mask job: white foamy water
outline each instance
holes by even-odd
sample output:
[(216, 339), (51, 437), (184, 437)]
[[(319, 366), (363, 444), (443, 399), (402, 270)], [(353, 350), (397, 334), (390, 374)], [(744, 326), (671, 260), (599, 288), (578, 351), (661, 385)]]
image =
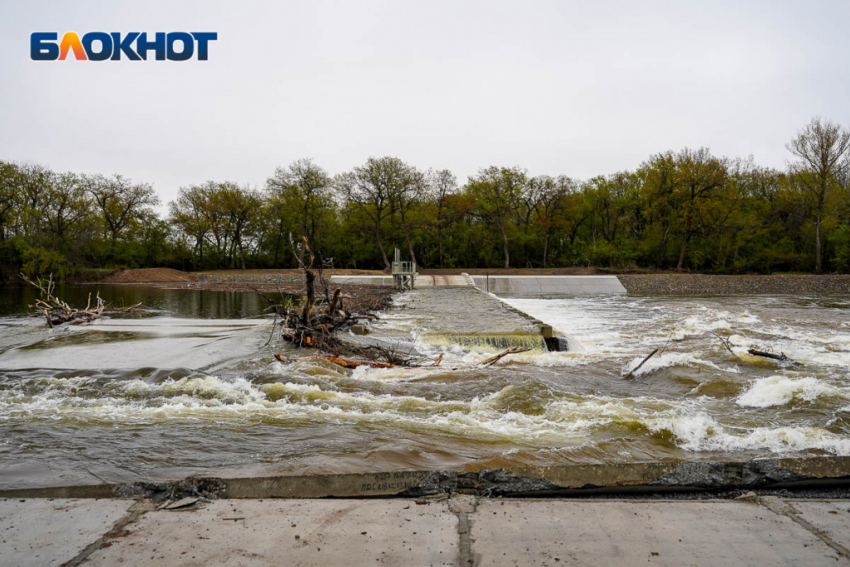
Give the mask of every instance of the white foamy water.
[(740, 406), (761, 408), (784, 405), (794, 401), (813, 402), (822, 397), (830, 397), (846, 399), (849, 392), (841, 388), (834, 387), (824, 380), (813, 377), (799, 378), (791, 378), (780, 376), (770, 376), (772, 377), (758, 379), (742, 394), (736, 400)]

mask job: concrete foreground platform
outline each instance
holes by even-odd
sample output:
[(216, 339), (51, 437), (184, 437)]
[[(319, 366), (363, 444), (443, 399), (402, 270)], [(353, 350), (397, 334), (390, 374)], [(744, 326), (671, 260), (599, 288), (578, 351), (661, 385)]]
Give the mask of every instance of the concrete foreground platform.
[(412, 499), (308, 499), (216, 500), (182, 510), (157, 509), (149, 500), (0, 499), (0, 565), (53, 565), (130, 566), (153, 565), (315, 566), (338, 565), (478, 565), (671, 565), (850, 565), (850, 500), (802, 500), (770, 496), (741, 500), (637, 500), (483, 499), (466, 495)]

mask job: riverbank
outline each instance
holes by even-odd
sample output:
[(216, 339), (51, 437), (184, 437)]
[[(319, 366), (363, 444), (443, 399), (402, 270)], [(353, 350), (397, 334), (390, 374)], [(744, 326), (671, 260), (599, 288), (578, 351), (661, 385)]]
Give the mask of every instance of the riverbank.
[[(784, 295), (850, 295), (850, 275), (717, 275), (664, 273), (660, 274), (608, 274), (616, 276), (629, 294), (640, 295), (738, 295), (759, 294)], [(104, 283), (158, 284), (170, 287), (222, 291), (251, 291), (252, 286), (264, 291), (274, 292), (299, 293), (303, 292), (303, 276), (299, 270), (226, 270), (191, 273), (168, 269), (157, 268), (114, 272)], [(511, 270), (422, 270), (421, 275), (459, 275), (464, 272), (472, 276), (490, 275), (495, 276), (597, 276), (606, 273), (594, 268), (565, 268), (544, 270), (523, 269)], [(349, 275), (382, 276), (384, 272), (373, 270), (325, 270), (325, 277)], [(387, 286), (349, 286), (345, 288), (352, 291), (375, 293), (377, 287), (391, 288)]]

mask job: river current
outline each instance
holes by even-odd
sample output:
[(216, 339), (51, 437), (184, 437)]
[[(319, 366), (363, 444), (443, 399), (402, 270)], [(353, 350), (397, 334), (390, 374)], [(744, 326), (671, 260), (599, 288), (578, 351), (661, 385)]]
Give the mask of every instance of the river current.
[[(104, 318), (93, 324), (49, 330), (42, 319), (25, 316), (33, 294), (22, 288), (3, 288), (0, 310), (0, 488), (179, 478), (193, 473), (227, 476), (358, 472), (421, 469), (476, 469), (510, 466), (674, 460), (739, 459), (757, 456), (850, 455), (850, 298), (781, 296), (679, 297), (608, 296), (501, 299), (552, 325), (570, 340), (571, 353), (532, 352), (508, 357), (491, 367), (476, 370), (475, 363), (492, 354), (486, 347), (431, 345), (420, 349), (445, 356), (440, 369), (344, 369), (317, 359), (282, 366), (271, 355), (289, 349), (276, 341), (266, 347), (272, 328), (261, 299), (252, 294), (161, 289), (141, 286), (78, 286), (61, 290), (68, 302), (84, 304), (88, 293), (97, 289), (108, 302), (128, 305), (142, 300), (149, 312)], [(381, 324), (415, 337), (420, 331), (409, 314), (389, 313)], [(746, 352), (749, 347), (784, 352), (797, 364), (756, 357)], [(627, 381), (624, 376), (656, 348), (661, 349)]]

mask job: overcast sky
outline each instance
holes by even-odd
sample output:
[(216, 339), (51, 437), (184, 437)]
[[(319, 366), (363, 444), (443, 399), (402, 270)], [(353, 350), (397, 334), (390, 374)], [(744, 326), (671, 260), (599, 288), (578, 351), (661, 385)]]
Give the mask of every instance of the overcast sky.
[[(277, 166), (308, 156), (333, 173), (345, 171), (373, 156), (394, 155), (420, 168), (451, 168), (461, 181), (482, 167), (520, 165), (533, 174), (566, 174), (580, 179), (636, 167), (651, 154), (670, 149), (706, 146), (718, 155), (753, 156), (760, 164), (783, 167), (789, 157), (784, 144), (816, 114), (850, 125), (850, 2), (844, 1), (528, 1), (300, 1), (296, 2), (202, 1), (0, 1), (0, 160), (35, 161), (55, 169), (91, 173), (118, 173), (152, 184), (166, 202), (184, 185), (219, 179), (261, 187)], [(29, 34), (34, 31), (119, 32), (218, 31), (207, 62), (93, 62), (29, 60)]]

